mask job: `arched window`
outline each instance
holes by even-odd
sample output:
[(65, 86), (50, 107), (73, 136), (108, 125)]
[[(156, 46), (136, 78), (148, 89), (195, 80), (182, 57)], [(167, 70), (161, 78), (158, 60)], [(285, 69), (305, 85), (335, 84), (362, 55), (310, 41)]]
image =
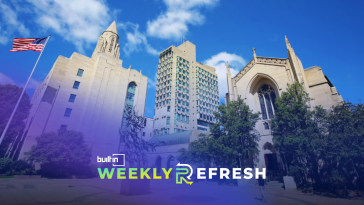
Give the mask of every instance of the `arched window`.
[(112, 52), (114, 40), (114, 37), (112, 37), (111, 40), (109, 50), (110, 54)]
[(270, 86), (266, 84), (264, 84), (258, 91), (259, 100), (261, 109), (262, 115), (263, 120), (270, 119), (271, 119), (274, 117), (274, 113), (275, 109), (276, 109), (275, 104), (276, 95), (274, 89)]
[[(126, 98), (125, 103), (125, 108), (128, 107), (133, 107), (135, 95), (136, 88), (136, 84), (134, 82), (130, 82), (128, 86)], [(126, 118), (124, 115), (122, 122), (122, 130), (126, 130)]]

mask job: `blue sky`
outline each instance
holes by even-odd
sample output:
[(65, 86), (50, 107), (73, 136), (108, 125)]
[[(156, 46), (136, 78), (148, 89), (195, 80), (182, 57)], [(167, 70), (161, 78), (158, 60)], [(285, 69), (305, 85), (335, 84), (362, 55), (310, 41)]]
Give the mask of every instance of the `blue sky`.
[[(120, 57), (123, 61), (123, 68), (142, 69), (143, 74), (149, 77), (149, 84), (147, 102), (154, 102), (155, 92), (155, 75), (157, 71), (158, 53), (171, 45), (179, 44), (184, 30), (186, 38), (197, 46), (197, 60), (216, 67), (219, 77), (221, 101), (226, 89), (225, 63), (227, 60), (233, 69), (233, 74), (241, 70), (253, 57), (252, 48), (254, 47), (258, 56), (286, 58), (287, 54), (284, 38), (285, 34), (305, 67), (320, 66), (345, 100), (356, 102), (364, 97), (361, 83), (364, 73), (362, 64), (364, 43), (363, 39), (364, 1), (336, 1), (332, 0), (312, 1), (305, 0), (285, 1), (268, 1), (258, 0), (250, 1), (188, 0), (137, 0), (129, 1), (75, 0), (69, 1), (65, 0), (51, 1), (42, 0), (6, 1), (0, 0), (0, 83), (14, 83), (20, 86), (24, 85), (40, 52), (29, 51), (13, 53), (9, 52), (14, 37), (44, 37), (53, 34), (33, 76), (27, 92), (32, 96), (37, 84), (44, 79), (59, 55), (70, 57), (73, 52), (78, 52), (90, 57), (96, 44), (98, 36), (115, 20), (117, 24), (120, 38), (119, 42), (122, 50)], [(146, 103), (146, 116), (153, 117), (154, 103)]]

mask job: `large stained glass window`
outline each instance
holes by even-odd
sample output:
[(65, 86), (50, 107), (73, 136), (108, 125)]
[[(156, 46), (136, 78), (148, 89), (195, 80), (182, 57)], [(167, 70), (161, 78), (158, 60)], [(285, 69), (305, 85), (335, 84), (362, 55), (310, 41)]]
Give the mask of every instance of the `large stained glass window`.
[[(130, 82), (128, 86), (126, 98), (125, 104), (125, 108), (131, 106), (129, 107), (133, 107), (135, 95), (136, 88), (136, 84), (134, 82)], [(122, 122), (122, 130), (126, 130), (126, 118), (124, 115)]]
[(263, 120), (270, 119), (274, 118), (274, 112), (276, 108), (275, 103), (276, 95), (274, 89), (270, 86), (266, 84), (264, 84), (258, 91), (259, 101), (261, 109), (262, 117)]

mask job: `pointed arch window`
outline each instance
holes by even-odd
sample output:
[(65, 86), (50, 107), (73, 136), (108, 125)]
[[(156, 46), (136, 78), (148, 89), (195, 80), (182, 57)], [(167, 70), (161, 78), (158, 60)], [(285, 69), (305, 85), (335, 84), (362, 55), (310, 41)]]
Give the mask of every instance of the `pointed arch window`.
[(276, 95), (274, 90), (270, 85), (264, 84), (258, 91), (259, 102), (260, 104), (262, 115), (263, 120), (270, 119), (274, 118), (274, 113), (276, 108), (275, 103)]
[[(133, 107), (135, 95), (137, 85), (136, 87), (136, 84), (134, 82), (130, 82), (128, 86), (126, 98), (125, 103), (125, 108), (128, 107)], [(126, 118), (124, 115), (122, 122), (122, 130), (126, 130)]]
[(114, 40), (114, 37), (112, 37), (111, 40), (109, 50), (110, 54), (112, 52)]

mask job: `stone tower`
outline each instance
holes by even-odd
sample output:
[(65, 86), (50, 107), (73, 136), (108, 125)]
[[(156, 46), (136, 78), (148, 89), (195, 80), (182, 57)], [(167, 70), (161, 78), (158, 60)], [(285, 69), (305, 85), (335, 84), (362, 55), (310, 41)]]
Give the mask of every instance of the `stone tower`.
[(119, 38), (115, 21), (100, 35), (100, 36), (96, 47), (92, 55), (92, 58), (95, 58), (98, 54), (103, 53), (107, 54), (113, 56), (111, 57), (119, 58), (120, 54), (120, 46), (118, 42)]

